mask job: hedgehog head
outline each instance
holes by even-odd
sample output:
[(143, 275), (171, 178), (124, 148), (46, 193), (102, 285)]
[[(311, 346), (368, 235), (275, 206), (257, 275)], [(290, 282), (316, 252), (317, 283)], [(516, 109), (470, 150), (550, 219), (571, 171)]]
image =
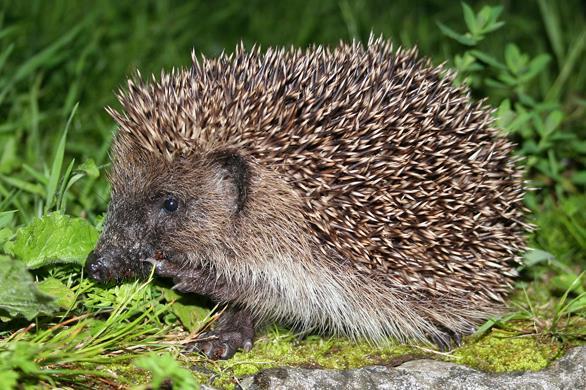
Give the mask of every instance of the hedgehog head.
[(103, 232), (96, 248), (89, 257), (86, 268), (92, 278), (103, 282), (118, 281), (147, 276), (150, 266), (145, 260), (153, 258), (174, 258), (178, 261), (186, 261), (186, 250), (181, 249), (187, 238), (190, 251), (197, 251), (198, 246), (221, 246), (226, 244), (217, 242), (220, 237), (229, 237), (234, 215), (241, 212), (247, 199), (250, 172), (249, 165), (244, 157), (233, 148), (202, 146), (193, 138), (187, 117), (183, 114), (186, 85), (175, 85), (169, 89), (169, 83), (184, 83), (187, 77), (173, 74), (173, 78), (163, 74), (160, 81), (149, 85), (130, 82), (128, 92), (119, 95), (125, 114), (108, 109), (120, 127), (112, 146), (112, 168), (109, 176), (112, 187), (112, 195)]

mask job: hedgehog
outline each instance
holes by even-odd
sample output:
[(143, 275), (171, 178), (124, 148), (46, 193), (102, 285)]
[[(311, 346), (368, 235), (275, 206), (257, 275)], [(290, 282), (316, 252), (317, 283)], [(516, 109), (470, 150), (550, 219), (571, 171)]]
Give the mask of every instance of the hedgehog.
[(245, 49), (241, 43), (232, 54), (222, 54), (212, 59), (192, 55), (192, 66), (145, 80), (138, 72), (118, 94), (122, 110), (106, 109), (118, 125), (111, 149), (112, 166), (109, 175), (112, 193), (102, 234), (86, 263), (86, 274), (100, 282), (120, 282), (155, 274), (157, 278), (169, 279), (177, 291), (205, 296), (226, 308), (214, 327), (190, 345), (189, 351), (200, 351), (215, 359), (227, 359), (240, 349), (250, 351), (258, 328), (275, 321), (303, 333), (314, 332), (373, 342), (432, 343), (444, 351), (456, 345), (486, 319), (504, 312), (506, 296), (511, 290), (530, 225), (525, 222), (523, 170), (511, 144), (495, 126), (493, 111), (485, 101), (474, 102), (467, 87), (454, 83), (455, 74), (443, 65), (435, 66), (414, 49), (395, 48), (385, 38), (370, 38), (367, 45), (354, 41), (331, 47)]

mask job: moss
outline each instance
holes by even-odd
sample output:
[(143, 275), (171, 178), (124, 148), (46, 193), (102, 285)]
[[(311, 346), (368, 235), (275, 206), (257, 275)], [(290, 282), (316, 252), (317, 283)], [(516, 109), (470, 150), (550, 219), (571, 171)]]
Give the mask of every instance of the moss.
[(537, 371), (544, 368), (560, 354), (561, 347), (557, 342), (541, 343), (534, 337), (520, 336), (500, 330), (493, 330), (489, 335), (477, 341), (468, 344), (456, 350), (453, 355), (455, 361), (484, 371), (497, 372), (528, 371)]
[(354, 342), (340, 338), (324, 338), (317, 336), (311, 336), (301, 339), (292, 333), (278, 329), (273, 329), (256, 341), (254, 349), (247, 353), (238, 353), (230, 360), (213, 362), (196, 356), (192, 361), (199, 371), (214, 371), (213, 385), (222, 388), (233, 388), (237, 382), (236, 378), (252, 375), (264, 369), (285, 366), (292, 366), (310, 368), (347, 369), (377, 364), (392, 364), (402, 356), (415, 354), (419, 357), (423, 357), (422, 352), (413, 347), (390, 345), (383, 347), (377, 347), (365, 342)]
[[(348, 369), (380, 364), (393, 366), (409, 360), (424, 358), (448, 361), (491, 372), (532, 371), (543, 369), (553, 360), (561, 355), (564, 344), (553, 342), (544, 342), (533, 336), (519, 336), (519, 331), (492, 330), (485, 336), (478, 339), (468, 338), (464, 346), (448, 354), (435, 353), (418, 347), (399, 345), (390, 345), (383, 347), (376, 347), (364, 342), (354, 342), (341, 338), (324, 338), (317, 336), (301, 338), (290, 332), (275, 328), (258, 338), (252, 351), (248, 353), (238, 352), (232, 359), (225, 361), (212, 361), (198, 355), (177, 355), (183, 367), (192, 369), (194, 375), (200, 383), (228, 389), (237, 387), (238, 379), (254, 374), (264, 369), (285, 366), (291, 366), (311, 368)], [(101, 368), (114, 374), (114, 381), (120, 381), (127, 384), (144, 385), (149, 384), (150, 376), (148, 372), (137, 368), (128, 362), (117, 364), (109, 364)]]
[(104, 369), (113, 374), (114, 377), (118, 380), (123, 380), (124, 383), (136, 385), (145, 385), (150, 383), (151, 378), (151, 374), (146, 370), (137, 367), (132, 364), (126, 363), (122, 363), (118, 364), (111, 364), (102, 367), (98, 366), (97, 369)]
[[(510, 330), (494, 329), (481, 338), (467, 338), (465, 345), (449, 354), (435, 353), (425, 348), (401, 345), (390, 345), (382, 347), (376, 347), (366, 342), (353, 342), (343, 338), (325, 338), (317, 336), (300, 337), (289, 331), (278, 328), (273, 328), (258, 338), (252, 351), (247, 353), (237, 353), (232, 359), (225, 361), (211, 361), (199, 355), (179, 355), (178, 358), (183, 366), (192, 369), (194, 375), (200, 383), (228, 389), (236, 388), (240, 378), (253, 375), (264, 369), (287, 366), (334, 369), (349, 369), (372, 365), (397, 365), (409, 360), (425, 358), (447, 361), (466, 365), (479, 370), (491, 372), (536, 371), (545, 368), (550, 362), (559, 357), (569, 344), (553, 341), (551, 337), (546, 341), (533, 335), (522, 335), (522, 333), (532, 331), (533, 321), (509, 321)], [(104, 367), (123, 382), (141, 385), (148, 384), (150, 380), (149, 373), (133, 366), (122, 363), (110, 365)]]
[(315, 335), (300, 339), (290, 332), (274, 329), (258, 339), (253, 350), (248, 353), (238, 353), (230, 360), (213, 362), (197, 356), (190, 357), (190, 361), (202, 372), (214, 373), (201, 383), (209, 382), (220, 388), (235, 388), (239, 378), (255, 374), (263, 369), (286, 366), (291, 366), (311, 368), (348, 369), (378, 364), (389, 365), (396, 365), (408, 360), (423, 358), (442, 360), (463, 364), (480, 370), (492, 372), (533, 371), (542, 369), (561, 354), (562, 344), (554, 342), (541, 342), (535, 337), (523, 336), (501, 330), (494, 330), (478, 340), (469, 339), (465, 345), (450, 354), (436, 354), (425, 349), (400, 345), (391, 345), (383, 347), (376, 347), (364, 342), (353, 342), (340, 338), (322, 338)]

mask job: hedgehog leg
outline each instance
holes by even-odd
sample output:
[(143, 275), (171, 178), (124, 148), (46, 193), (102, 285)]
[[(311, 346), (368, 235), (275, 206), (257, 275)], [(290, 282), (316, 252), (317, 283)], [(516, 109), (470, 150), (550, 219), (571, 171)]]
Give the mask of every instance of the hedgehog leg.
[[(214, 330), (201, 335), (195, 342), (188, 345), (185, 351), (190, 352), (198, 351), (203, 353), (211, 359), (227, 359), (231, 357), (240, 349), (248, 352), (252, 347), (255, 333), (253, 316), (246, 310), (230, 307), (220, 317)], [(172, 279), (174, 283), (173, 289), (185, 293), (195, 293), (208, 296), (216, 301), (225, 302), (233, 300), (237, 290), (231, 288), (222, 277), (211, 275), (209, 270), (200, 269), (186, 269), (179, 264), (166, 260), (147, 259), (147, 261), (154, 265), (158, 276)]]
[(172, 279), (174, 284), (172, 288), (177, 291), (184, 293), (194, 293), (207, 296), (217, 301), (230, 301), (234, 299), (235, 292), (227, 284), (224, 278), (218, 275), (214, 275), (208, 270), (201, 268), (187, 268), (176, 262), (165, 260), (146, 259), (146, 261), (154, 265), (157, 276)]
[(202, 334), (195, 342), (188, 345), (185, 350), (187, 352), (193, 352), (195, 351), (203, 353), (211, 359), (229, 359), (240, 349), (247, 352), (251, 350), (255, 333), (253, 316), (246, 310), (230, 308), (222, 314), (214, 330)]

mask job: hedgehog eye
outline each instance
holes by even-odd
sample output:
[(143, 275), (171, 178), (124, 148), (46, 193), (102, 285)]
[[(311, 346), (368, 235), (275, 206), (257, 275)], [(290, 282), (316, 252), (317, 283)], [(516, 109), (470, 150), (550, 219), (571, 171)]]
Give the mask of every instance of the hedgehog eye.
[(163, 208), (168, 212), (174, 212), (178, 209), (179, 203), (177, 199), (172, 196), (168, 196), (165, 200), (163, 204)]

